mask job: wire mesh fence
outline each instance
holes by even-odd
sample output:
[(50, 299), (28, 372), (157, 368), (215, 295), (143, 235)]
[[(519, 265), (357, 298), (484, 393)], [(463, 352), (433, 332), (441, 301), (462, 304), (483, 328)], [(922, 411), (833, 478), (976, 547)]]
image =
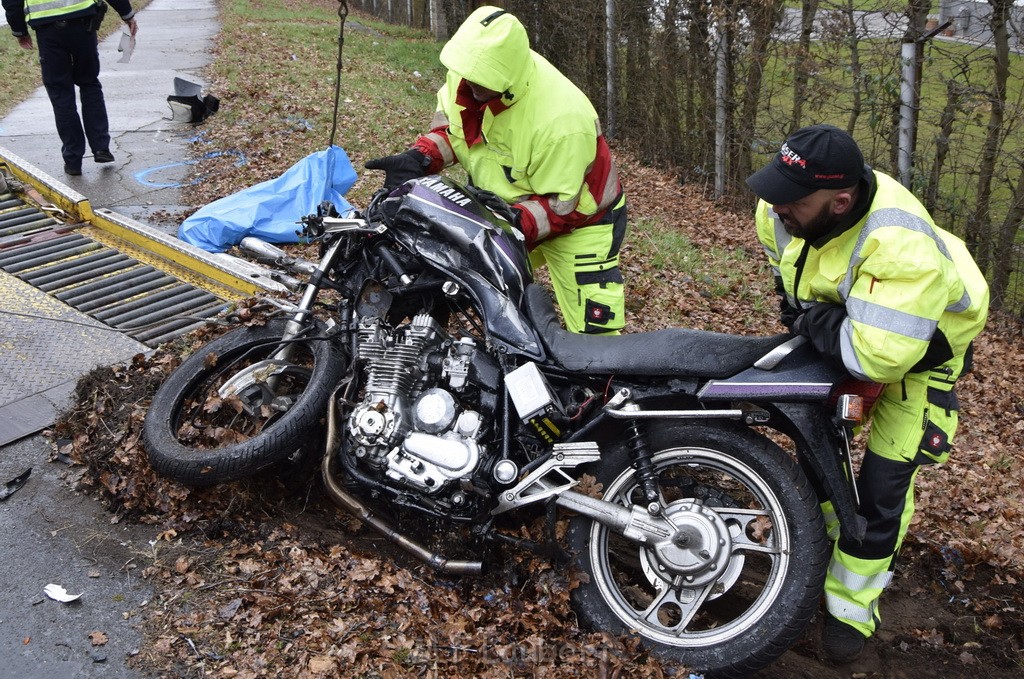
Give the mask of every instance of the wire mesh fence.
[(682, 181), (705, 185), (710, 193), (735, 205), (752, 207), (753, 199), (743, 179), (770, 159), (788, 133), (806, 124), (826, 122), (846, 129), (857, 139), (869, 164), (902, 180), (924, 202), (939, 225), (964, 238), (991, 283), (994, 306), (1024, 319), (1024, 95), (1024, 7), (1011, 0), (940, 0), (937, 14), (930, 0), (876, 0), (868, 7), (860, 0), (803, 0), (799, 5), (781, 0), (579, 0), (569, 3), (511, 0), (490, 3), (468, 0), (352, 0), (349, 6), (383, 20), (432, 30), (438, 39), (445, 39), (475, 7), (495, 3), (519, 16), (530, 33), (533, 46), (588, 94), (601, 116), (607, 133), (650, 164), (675, 170)]

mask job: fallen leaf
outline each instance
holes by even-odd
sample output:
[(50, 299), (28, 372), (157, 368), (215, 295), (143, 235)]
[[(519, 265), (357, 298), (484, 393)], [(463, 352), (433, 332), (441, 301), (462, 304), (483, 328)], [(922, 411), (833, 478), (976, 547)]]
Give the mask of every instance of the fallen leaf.
[(109, 640), (108, 636), (104, 632), (96, 630), (90, 633), (89, 636), (90, 641), (93, 646), (101, 646), (106, 644)]

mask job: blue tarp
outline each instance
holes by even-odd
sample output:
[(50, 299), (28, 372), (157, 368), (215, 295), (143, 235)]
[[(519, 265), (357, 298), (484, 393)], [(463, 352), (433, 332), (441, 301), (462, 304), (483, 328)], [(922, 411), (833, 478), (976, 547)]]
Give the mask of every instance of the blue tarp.
[(354, 183), (357, 175), (345, 151), (338, 146), (331, 146), (299, 161), (278, 178), (261, 183), (208, 204), (186, 219), (178, 229), (178, 238), (211, 252), (224, 252), (247, 236), (255, 236), (272, 243), (293, 243), (298, 241), (299, 220), (304, 216), (315, 213), (320, 202), (328, 200), (334, 203), (340, 214), (352, 208), (343, 196)]

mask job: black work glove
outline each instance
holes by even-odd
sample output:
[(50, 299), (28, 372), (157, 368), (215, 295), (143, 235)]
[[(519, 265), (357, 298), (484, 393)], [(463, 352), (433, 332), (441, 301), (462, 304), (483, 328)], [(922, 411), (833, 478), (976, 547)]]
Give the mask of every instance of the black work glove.
[(519, 229), (518, 222), (520, 213), (504, 200), (492, 192), (473, 186), (466, 187), (472, 195), (494, 213), (505, 220), (515, 228)]
[(402, 153), (366, 161), (364, 168), (371, 170), (384, 170), (386, 174), (384, 182), (384, 187), (389, 189), (394, 188), (409, 180), (425, 176), (431, 163), (430, 159), (418, 149), (408, 149)]
[(784, 298), (780, 304), (780, 322), (794, 334), (799, 334), (797, 321), (804, 314), (800, 311), (790, 306)]
[(847, 316), (845, 306), (831, 303), (818, 303), (799, 315), (794, 322), (792, 332), (803, 335), (809, 338), (812, 344), (818, 352), (835, 360), (839, 365), (843, 365), (841, 345), (841, 336), (842, 326)]

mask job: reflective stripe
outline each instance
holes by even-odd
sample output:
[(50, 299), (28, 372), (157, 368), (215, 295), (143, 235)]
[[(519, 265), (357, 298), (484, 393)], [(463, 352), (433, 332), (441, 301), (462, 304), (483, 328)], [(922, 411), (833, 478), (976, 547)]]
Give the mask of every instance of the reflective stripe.
[(848, 297), (854, 283), (853, 271), (864, 261), (861, 252), (868, 237), (876, 230), (887, 227), (897, 227), (924, 234), (932, 239), (940, 253), (947, 259), (953, 261), (944, 241), (927, 221), (900, 208), (883, 208), (870, 213), (860, 233), (852, 253), (845, 280), (839, 287), (839, 292), (844, 300)]
[(441, 128), (447, 128), (449, 125), (449, 120), (444, 111), (439, 110), (434, 112), (429, 129), (433, 130)]
[(840, 563), (833, 560), (829, 570), (830, 575), (851, 590), (860, 591), (868, 589), (876, 589), (881, 590), (888, 586), (892, 579), (893, 571), (885, 571), (868, 576), (862, 575), (849, 570)]
[(852, 621), (868, 625), (872, 623), (874, 613), (877, 608), (877, 600), (873, 602), (870, 609), (858, 606), (835, 595), (830, 593), (826, 593), (826, 608), (830, 614), (839, 619)]
[[(602, 197), (597, 206), (597, 212), (611, 207), (621, 195), (620, 189), (620, 183), (617, 166), (613, 164), (608, 175), (601, 194)], [(589, 167), (585, 176), (589, 175), (591, 169)]]
[(534, 218), (537, 228), (536, 241), (542, 241), (549, 237), (551, 233), (551, 225), (547, 214), (542, 205), (537, 200), (532, 200), (518, 203), (518, 207), (527, 210)]
[(441, 153), (443, 163), (444, 167), (454, 164), (455, 160), (454, 154), (448, 142), (442, 135), (431, 132), (423, 136), (433, 142)]
[(93, 6), (93, 0), (48, 0), (41, 2), (33, 2), (30, 0), (25, 3), (25, 13), (26, 21), (30, 21), (36, 19), (60, 16), (84, 10)]
[(859, 323), (889, 331), (911, 338), (926, 341), (930, 341), (938, 325), (938, 321), (896, 310), (855, 297), (846, 300), (846, 307), (849, 317)]
[[(434, 132), (429, 132), (423, 136), (435, 144), (442, 156), (443, 166), (448, 167), (456, 162), (456, 158), (450, 142), (444, 135)], [(449, 120), (446, 114), (442, 111), (438, 110), (434, 114), (430, 123), (429, 130), (447, 129), (449, 125)]]
[(872, 381), (865, 373), (853, 344), (853, 330), (851, 317), (847, 316), (842, 323), (840, 330), (840, 346), (842, 361), (846, 369), (854, 377), (863, 381)]
[(782, 255), (792, 240), (792, 236), (786, 231), (784, 224), (772, 208), (768, 208), (769, 217), (773, 220), (774, 231), (775, 249), (774, 258), (781, 261)]
[(556, 215), (565, 216), (570, 214), (575, 211), (578, 206), (583, 187), (581, 186), (580, 190), (572, 197), (568, 200), (560, 200), (553, 196), (547, 198), (550, 208)]
[(953, 313), (959, 313), (965, 311), (971, 307), (971, 299), (965, 288), (965, 291), (959, 300), (946, 308), (946, 311)]

